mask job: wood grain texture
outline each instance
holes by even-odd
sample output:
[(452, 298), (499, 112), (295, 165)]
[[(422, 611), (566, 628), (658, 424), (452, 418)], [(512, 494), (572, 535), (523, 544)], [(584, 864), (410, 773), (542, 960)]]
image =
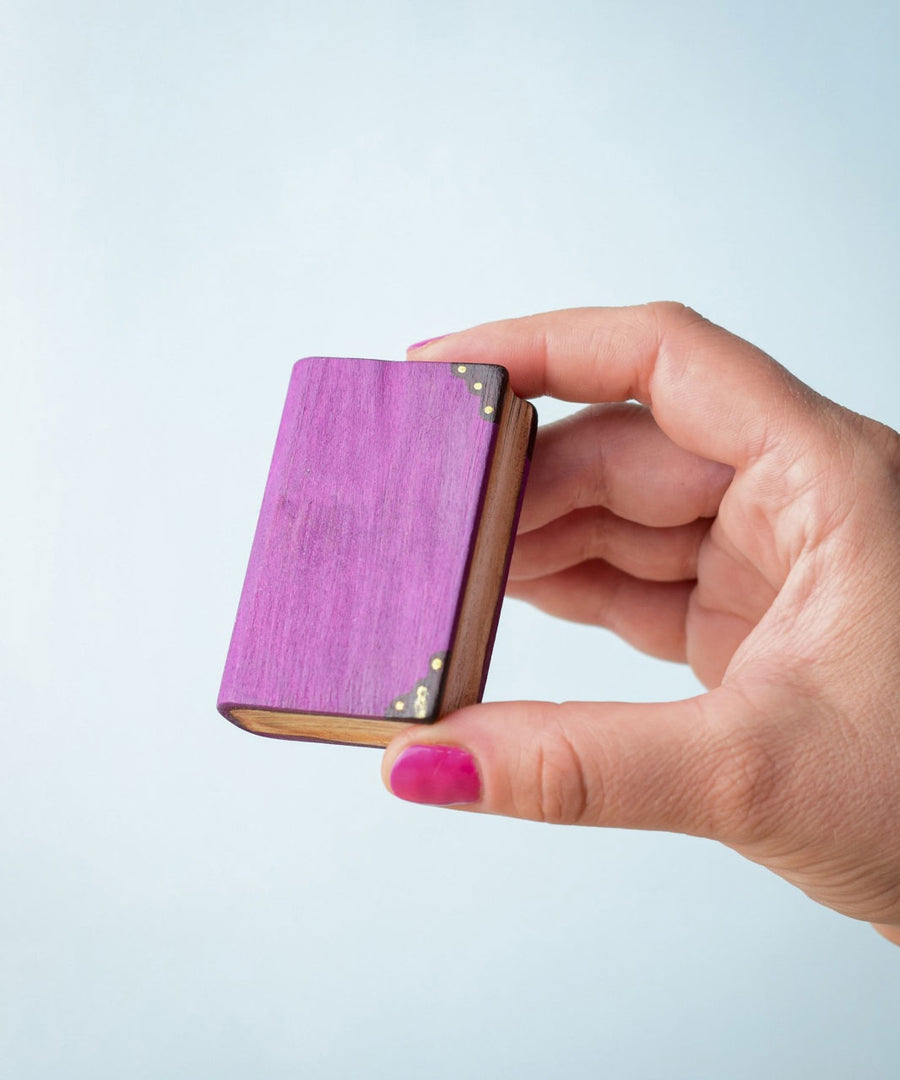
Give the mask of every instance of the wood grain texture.
[(324, 741), (361, 746), (384, 747), (399, 730), (414, 725), (397, 721), (264, 710), (242, 709), (233, 709), (231, 718), (248, 731), (270, 737), (319, 742)]
[(449, 665), (446, 692), (442, 700), (442, 714), (482, 699), (506, 581), (536, 428), (536, 411), (530, 403), (519, 398), (506, 387), (499, 410), (497, 439), (486, 484), (482, 511), (460, 607), (455, 642)]
[[(219, 696), (220, 712), (249, 729), (282, 737), (323, 738), (298, 718), (318, 716), (334, 740), (384, 745), (391, 731), (411, 720), (428, 721), (440, 715), (445, 676), (460, 643), (456, 636), (500, 431), (499, 415), (510, 397), (503, 369), (484, 366), (475, 374), (443, 365), (310, 357), (294, 366)], [(465, 664), (477, 668), (471, 700), (478, 700), (508, 553), (511, 520), (501, 527), (499, 580), (492, 582), (474, 619), (489, 624)], [(380, 720), (377, 735), (351, 739), (335, 718)], [(516, 505), (522, 469), (513, 479), (512, 505)], [(268, 724), (259, 718), (268, 713), (283, 714)]]

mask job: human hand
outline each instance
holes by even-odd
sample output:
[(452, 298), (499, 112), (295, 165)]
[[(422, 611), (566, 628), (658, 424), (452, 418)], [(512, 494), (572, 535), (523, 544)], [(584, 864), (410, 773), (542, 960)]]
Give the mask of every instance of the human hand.
[(787, 879), (820, 903), (869, 922), (900, 945), (900, 436), (821, 397), (749, 344), (675, 303), (633, 308), (572, 310), (489, 324), (435, 340), (414, 351), (416, 359), (504, 364), (517, 394), (601, 403), (543, 429), (538, 436), (507, 591), (559, 617), (606, 626), (649, 654), (688, 662), (709, 691), (684, 701), (660, 704), (514, 702), (478, 705), (398, 736), (384, 754), (384, 781), (401, 798), (549, 822), (676, 831), (717, 839)]

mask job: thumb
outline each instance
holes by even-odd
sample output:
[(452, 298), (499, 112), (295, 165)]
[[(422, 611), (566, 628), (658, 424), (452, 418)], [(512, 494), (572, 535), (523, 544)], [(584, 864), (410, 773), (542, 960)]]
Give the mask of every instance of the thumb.
[(664, 704), (514, 702), (471, 706), (428, 726), (407, 729), (387, 746), (382, 773), (389, 790), (402, 799), (553, 823), (678, 831), (738, 843), (752, 839), (760, 793), (769, 788), (771, 755), (759, 751), (748, 736), (744, 702), (721, 687), (700, 697)]

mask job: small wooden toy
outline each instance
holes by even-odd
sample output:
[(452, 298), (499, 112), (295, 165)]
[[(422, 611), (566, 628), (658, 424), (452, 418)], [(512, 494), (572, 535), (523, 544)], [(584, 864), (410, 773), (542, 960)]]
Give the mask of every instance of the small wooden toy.
[(506, 370), (498, 366), (315, 357), (298, 361), (293, 369), (219, 695), (219, 712), (248, 731), (275, 737), (384, 746), (403, 725), (428, 722), (482, 698), (536, 422), (535, 408), (509, 390)]

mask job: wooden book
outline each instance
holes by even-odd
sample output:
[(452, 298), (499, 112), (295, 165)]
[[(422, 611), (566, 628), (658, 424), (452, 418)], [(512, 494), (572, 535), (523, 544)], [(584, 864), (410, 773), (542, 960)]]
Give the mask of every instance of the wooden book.
[(509, 390), (506, 370), (497, 366), (316, 357), (298, 361), (293, 370), (217, 704), (223, 715), (248, 731), (276, 737), (383, 746), (405, 725), (427, 722), (482, 698), (536, 422), (535, 408)]

